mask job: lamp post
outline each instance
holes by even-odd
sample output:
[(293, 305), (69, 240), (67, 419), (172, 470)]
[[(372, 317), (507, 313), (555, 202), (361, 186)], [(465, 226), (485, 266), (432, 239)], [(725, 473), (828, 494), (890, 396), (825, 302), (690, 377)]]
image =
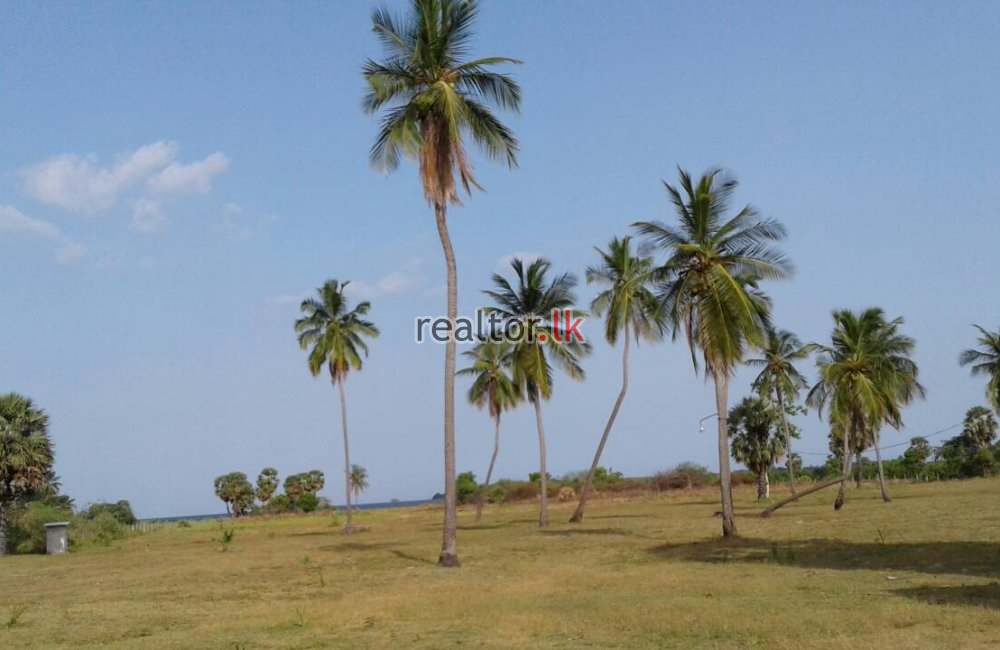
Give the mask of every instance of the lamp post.
[(699, 420), (699, 432), (705, 432), (704, 421), (713, 417), (717, 417), (718, 413), (714, 413), (704, 417)]

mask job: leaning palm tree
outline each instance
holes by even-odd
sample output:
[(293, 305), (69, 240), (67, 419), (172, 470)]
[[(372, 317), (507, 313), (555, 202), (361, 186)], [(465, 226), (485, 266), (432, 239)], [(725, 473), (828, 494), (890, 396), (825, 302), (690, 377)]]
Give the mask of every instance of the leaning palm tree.
[(0, 556), (9, 555), (9, 529), (8, 510), (14, 502), (46, 487), (54, 460), (53, 447), (48, 434), (48, 416), (28, 398), (15, 393), (0, 395)]
[(1000, 414), (1000, 328), (995, 332), (991, 332), (980, 326), (975, 325), (980, 334), (978, 338), (979, 349), (967, 349), (960, 354), (959, 362), (961, 366), (972, 365), (971, 371), (972, 375), (984, 375), (988, 377), (986, 393), (988, 402), (999, 416)]
[(367, 469), (357, 464), (351, 464), (349, 482), (351, 491), (355, 497), (355, 507), (360, 496), (369, 486)]
[(737, 185), (736, 180), (724, 179), (719, 169), (708, 170), (695, 184), (688, 172), (679, 169), (680, 188), (664, 183), (679, 220), (677, 226), (658, 222), (639, 222), (633, 226), (668, 257), (654, 273), (661, 284), (661, 298), (675, 338), (681, 330), (685, 333), (696, 373), (699, 369), (698, 351), (704, 360), (706, 378), (711, 377), (715, 383), (723, 534), (727, 538), (736, 532), (733, 513), (727, 420), (729, 380), (736, 366), (742, 362), (748, 347), (763, 347), (769, 322), (769, 302), (757, 287), (757, 280), (787, 278), (791, 272), (790, 263), (773, 245), (785, 236), (785, 229), (778, 221), (760, 218), (754, 208), (748, 205), (729, 218), (726, 213)]
[(351, 513), (351, 474), (346, 403), (344, 384), (350, 370), (361, 371), (363, 354), (367, 358), (368, 348), (364, 338), (376, 338), (379, 333), (378, 328), (364, 317), (370, 311), (370, 303), (366, 301), (359, 302), (352, 309), (345, 293), (348, 282), (340, 283), (336, 280), (330, 280), (317, 290), (317, 297), (304, 300), (299, 307), (304, 316), (295, 322), (295, 329), (301, 349), (309, 351), (308, 366), (313, 376), (319, 376), (327, 367), (331, 380), (339, 394), (343, 434), (346, 519), (345, 532), (353, 532)]
[(512, 362), (512, 347), (508, 342), (494, 340), (487, 338), (463, 354), (472, 360), (472, 365), (460, 371), (456, 374), (472, 376), (473, 380), (468, 392), (468, 401), (480, 409), (486, 408), (494, 424), (494, 445), (484, 483), (480, 488), (480, 492), (477, 502), (475, 521), (480, 521), (485, 500), (490, 484), (499, 449), (501, 415), (503, 411), (513, 409), (521, 399), (520, 391), (508, 372)]
[(515, 257), (511, 263), (516, 283), (515, 287), (499, 274), (492, 275), (495, 289), (484, 291), (496, 304), (486, 308), (487, 313), (496, 313), (509, 324), (516, 325), (521, 335), (511, 335), (512, 378), (519, 390), (534, 406), (539, 443), (540, 499), (539, 527), (547, 527), (549, 523), (547, 497), (546, 443), (541, 404), (552, 397), (553, 362), (574, 379), (582, 380), (585, 374), (579, 360), (590, 352), (590, 344), (570, 334), (559, 319), (566, 315), (581, 319), (584, 313), (574, 310), (576, 278), (570, 274), (563, 274), (547, 282), (546, 275), (550, 268), (550, 262), (542, 258), (537, 259), (525, 268), (523, 261)]
[[(520, 87), (510, 76), (491, 71), (496, 64), (519, 63), (516, 59), (493, 57), (465, 60), (479, 6), (471, 0), (413, 0), (410, 14), (402, 20), (381, 9), (372, 15), (373, 29), (384, 49), (386, 58), (380, 62), (367, 60), (362, 68), (369, 90), (363, 101), (366, 112), (374, 114), (384, 109), (379, 133), (369, 155), (373, 164), (386, 172), (396, 169), (403, 155), (417, 160), (425, 199), (433, 206), (437, 228), (447, 267), (447, 316), (454, 325), (457, 317), (457, 274), (455, 257), (446, 221), (448, 204), (460, 205), (458, 183), (470, 194), (472, 187), (479, 188), (463, 141), (470, 138), (487, 157), (515, 166), (519, 146), (511, 131), (494, 116), (491, 106), (518, 112), (521, 99)], [(445, 349), (444, 396), (445, 512), (440, 566), (460, 566), (456, 543), (457, 507), (455, 492), (454, 385), (456, 346), (452, 331)]]
[(583, 521), (585, 504), (606, 443), (627, 392), (629, 371), (629, 352), (631, 338), (653, 340), (661, 336), (664, 329), (663, 309), (650, 287), (650, 280), (653, 263), (651, 258), (638, 256), (632, 252), (630, 236), (619, 240), (616, 236), (609, 244), (607, 251), (595, 248), (601, 263), (586, 270), (587, 284), (595, 283), (605, 287), (591, 303), (591, 314), (605, 317), (605, 340), (614, 347), (620, 333), (623, 337), (622, 370), (622, 385), (604, 429), (580, 496), (579, 503), (569, 522), (576, 523)]
[(805, 359), (816, 346), (803, 344), (792, 332), (784, 330), (769, 330), (761, 358), (748, 359), (746, 365), (762, 369), (752, 384), (764, 400), (769, 401), (774, 398), (778, 407), (782, 425), (791, 493), (795, 496), (794, 470), (792, 464), (791, 441), (787, 419), (786, 399), (796, 402), (801, 390), (808, 387), (807, 382), (795, 366), (795, 362)]
[(821, 353), (817, 361), (820, 379), (808, 394), (807, 402), (821, 411), (827, 407), (832, 421), (842, 427), (844, 476), (834, 508), (840, 510), (846, 498), (846, 478), (850, 475), (851, 446), (857, 455), (863, 447), (870, 444), (875, 447), (882, 498), (887, 502), (891, 500), (887, 491), (881, 457), (878, 432), (884, 423), (897, 429), (902, 426), (901, 408), (926, 392), (918, 380), (918, 367), (911, 357), (916, 342), (898, 331), (904, 320), (900, 318), (887, 321), (881, 308), (869, 308), (859, 313), (837, 309), (833, 315), (835, 324), (830, 346), (819, 346)]

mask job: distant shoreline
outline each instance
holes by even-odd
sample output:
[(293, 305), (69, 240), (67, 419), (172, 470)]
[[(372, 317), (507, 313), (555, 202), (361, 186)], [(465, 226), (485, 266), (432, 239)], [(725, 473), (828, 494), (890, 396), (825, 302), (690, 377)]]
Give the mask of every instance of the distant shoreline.
[[(406, 500), (358, 504), (351, 504), (357, 510), (377, 510), (393, 508), (400, 508), (413, 507), (437, 503), (441, 503), (441, 499), (424, 499), (420, 500)], [(159, 517), (139, 519), (139, 523), (167, 522), (184, 521), (199, 521), (223, 518), (229, 518), (229, 514), (224, 513), (180, 516)], [(333, 506), (338, 510), (344, 510), (344, 503)]]

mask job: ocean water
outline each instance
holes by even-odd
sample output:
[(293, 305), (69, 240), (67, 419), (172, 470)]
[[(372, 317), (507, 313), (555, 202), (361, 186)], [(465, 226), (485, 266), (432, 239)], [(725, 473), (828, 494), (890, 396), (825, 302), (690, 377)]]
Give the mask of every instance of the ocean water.
[[(353, 504), (356, 510), (375, 510), (391, 508), (400, 508), (417, 506), (436, 503), (443, 503), (443, 500), (422, 499), (424, 500), (412, 500), (369, 503)], [(225, 512), (216, 514), (206, 514), (182, 516), (161, 517), (146, 519), (140, 519), (139, 522), (154, 522), (161, 521), (165, 522), (174, 521), (197, 521), (224, 518), (229, 518)], [(343, 510), (344, 506), (342, 503), (335, 506), (338, 510)]]

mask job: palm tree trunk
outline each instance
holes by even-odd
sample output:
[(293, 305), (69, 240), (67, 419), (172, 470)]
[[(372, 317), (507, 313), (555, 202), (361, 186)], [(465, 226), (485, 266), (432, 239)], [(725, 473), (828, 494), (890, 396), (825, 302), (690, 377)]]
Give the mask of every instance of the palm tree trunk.
[(862, 475), (863, 461), (862, 450), (859, 448), (856, 452), (856, 489), (860, 489), (862, 484)]
[(485, 500), (487, 495), (487, 491), (490, 485), (492, 475), (498, 454), (500, 437), (500, 419), (499, 415), (494, 418), (495, 424), (495, 434), (494, 447), (485, 481), (482, 487), (480, 495), (477, 504), (475, 519), (476, 523), (480, 521)]
[(838, 478), (828, 481), (818, 485), (812, 486), (769, 507), (761, 512), (760, 516), (766, 518), (771, 516), (778, 509), (788, 504), (796, 501), (808, 495), (839, 483), (842, 485), (851, 478), (849, 475), (844, 475)]
[(622, 386), (605, 427), (584, 485), (582, 489), (578, 505), (569, 523), (578, 523), (583, 520), (585, 503), (592, 486), (594, 477), (599, 464), (600, 459), (616, 418), (627, 392), (629, 369), (628, 363), (630, 342), (630, 332), (627, 324), (625, 325), (622, 364)]
[(544, 428), (540, 404), (542, 397), (536, 394), (533, 401), (535, 409), (536, 419), (536, 425), (539, 437), (540, 471), (540, 499), (539, 528), (546, 528), (549, 524), (549, 518), (547, 496), (546, 446)]
[(839, 511), (844, 505), (846, 498), (846, 486), (851, 474), (851, 455), (850, 444), (851, 432), (844, 431), (843, 454), (843, 463), (842, 467), (843, 471), (844, 481), (840, 483), (838, 494), (835, 500), (834, 507), (835, 511)]
[(757, 501), (764, 500), (768, 497), (769, 493), (768, 479), (766, 470), (762, 470), (757, 473)]
[(337, 382), (341, 409), (344, 452), (344, 471), (345, 481), (346, 517), (345, 532), (350, 533), (354, 531), (352, 519), (351, 492), (350, 467), (348, 428), (345, 393), (343, 380)]
[(447, 267), (447, 314), (451, 327), (445, 350), (444, 397), (444, 440), (445, 504), (442, 547), (437, 565), (444, 567), (459, 567), (460, 563), (457, 551), (457, 519), (454, 402), (455, 367), (456, 363), (456, 342), (454, 336), (457, 317), (457, 268), (453, 249), (446, 221), (446, 204), (438, 202), (434, 205), (436, 224)]
[(890, 502), (891, 498), (888, 493), (879, 443), (878, 435), (876, 433), (874, 440), (874, 445), (877, 462), (878, 476), (882, 499), (883, 497), (884, 502)]
[(0, 556), (5, 556), (9, 555), (9, 524), (8, 519), (7, 504), (3, 502), (0, 502)]
[(791, 495), (794, 496), (796, 492), (795, 486), (791, 444), (790, 431), (788, 425), (783, 396), (783, 392), (780, 386), (776, 386), (777, 397), (783, 425), (786, 447), (785, 451), (787, 460), (786, 466), (788, 472)]
[(718, 426), (718, 442), (723, 533), (724, 538), (729, 538), (736, 535), (736, 528), (734, 520), (729, 452), (729, 443), (727, 426), (728, 408), (728, 375), (724, 370), (715, 368), (713, 372), (715, 382)]

